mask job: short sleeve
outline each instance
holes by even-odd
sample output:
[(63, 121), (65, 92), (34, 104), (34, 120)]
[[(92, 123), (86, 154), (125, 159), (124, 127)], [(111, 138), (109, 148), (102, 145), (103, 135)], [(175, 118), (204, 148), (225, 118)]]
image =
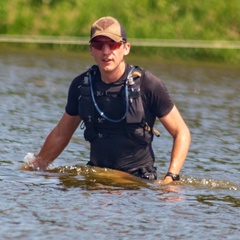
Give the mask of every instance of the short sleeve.
[(67, 103), (65, 109), (67, 114), (74, 116), (78, 115), (78, 103), (79, 91), (79, 87), (81, 80), (81, 75), (77, 77), (72, 81), (72, 82), (69, 88), (68, 93)]
[(142, 79), (143, 91), (144, 97), (146, 101), (150, 111), (152, 114), (159, 118), (161, 118), (167, 115), (172, 109), (174, 105), (174, 104), (165, 85), (164, 84), (161, 80), (148, 71), (146, 71), (143, 80)]

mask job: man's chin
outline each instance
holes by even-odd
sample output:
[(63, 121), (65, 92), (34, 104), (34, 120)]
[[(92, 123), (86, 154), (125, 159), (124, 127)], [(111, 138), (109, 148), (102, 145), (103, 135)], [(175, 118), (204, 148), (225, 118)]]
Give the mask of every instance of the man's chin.
[(109, 64), (107, 65), (102, 66), (102, 70), (106, 72), (111, 72), (113, 69), (113, 67)]

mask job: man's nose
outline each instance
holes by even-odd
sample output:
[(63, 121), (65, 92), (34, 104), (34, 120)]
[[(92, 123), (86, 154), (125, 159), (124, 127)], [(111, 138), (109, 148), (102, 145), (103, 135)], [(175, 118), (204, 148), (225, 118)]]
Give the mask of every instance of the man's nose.
[(102, 51), (105, 52), (111, 52), (111, 50), (108, 44), (105, 43), (102, 48)]

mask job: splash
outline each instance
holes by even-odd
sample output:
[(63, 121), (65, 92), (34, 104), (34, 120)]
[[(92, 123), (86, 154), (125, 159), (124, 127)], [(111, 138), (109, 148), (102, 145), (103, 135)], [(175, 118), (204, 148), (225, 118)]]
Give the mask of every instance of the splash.
[(226, 190), (239, 191), (240, 189), (240, 185), (226, 180), (205, 179), (200, 179), (189, 177), (183, 176), (181, 182), (183, 184), (192, 186), (196, 188), (205, 188), (219, 190)]
[[(162, 185), (160, 180), (155, 181), (153, 182), (138, 178), (132, 175), (125, 172), (120, 171), (106, 168), (95, 167), (79, 164), (81, 165), (69, 166), (62, 166), (54, 168), (52, 165), (45, 172), (54, 173), (59, 173), (59, 179), (61, 183), (67, 187), (81, 187), (97, 189), (109, 187), (111, 188), (130, 189), (138, 189), (142, 188), (159, 189)], [(199, 179), (191, 177), (185, 176), (181, 176), (181, 181), (173, 182), (169, 185), (187, 186), (191, 186), (195, 188), (199, 188), (221, 190), (240, 191), (240, 185), (226, 180), (205, 179)], [(24, 167), (31, 165), (34, 154), (28, 153), (24, 158), (24, 165), (19, 169), (23, 170), (27, 169)]]
[(90, 189), (103, 189), (107, 188), (120, 189), (139, 189), (143, 187), (148, 187), (148, 183), (141, 179), (124, 172), (106, 168), (95, 167), (84, 165), (76, 165), (74, 166), (62, 166), (55, 168), (47, 170), (47, 172), (59, 173), (59, 179), (62, 184), (67, 187), (82, 187)]

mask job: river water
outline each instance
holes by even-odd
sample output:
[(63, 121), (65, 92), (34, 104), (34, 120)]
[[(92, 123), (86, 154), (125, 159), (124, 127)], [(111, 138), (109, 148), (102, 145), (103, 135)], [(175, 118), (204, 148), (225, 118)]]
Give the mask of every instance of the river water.
[[(34, 240), (57, 239), (147, 239), (239, 239), (240, 233), (240, 166), (239, 162), (240, 144), (240, 67), (216, 64), (164, 61), (160, 59), (127, 57), (130, 64), (137, 64), (151, 71), (163, 80), (191, 130), (192, 136), (191, 147), (183, 169), (181, 182), (165, 186), (149, 183), (127, 176), (120, 178), (112, 170), (85, 167), (89, 154), (89, 145), (83, 139), (83, 131), (78, 129), (68, 146), (48, 172), (28, 172), (19, 170), (25, 155), (29, 152), (38, 152), (46, 136), (63, 114), (69, 85), (73, 78), (93, 63), (91, 57), (85, 54), (42, 50), (43, 51), (0, 48), (0, 107), (1, 144), (0, 153), (0, 239), (29, 239)], [(156, 126), (161, 132), (161, 137), (154, 140), (154, 147), (159, 178), (161, 179), (167, 170), (171, 146), (171, 138), (158, 122)]]

